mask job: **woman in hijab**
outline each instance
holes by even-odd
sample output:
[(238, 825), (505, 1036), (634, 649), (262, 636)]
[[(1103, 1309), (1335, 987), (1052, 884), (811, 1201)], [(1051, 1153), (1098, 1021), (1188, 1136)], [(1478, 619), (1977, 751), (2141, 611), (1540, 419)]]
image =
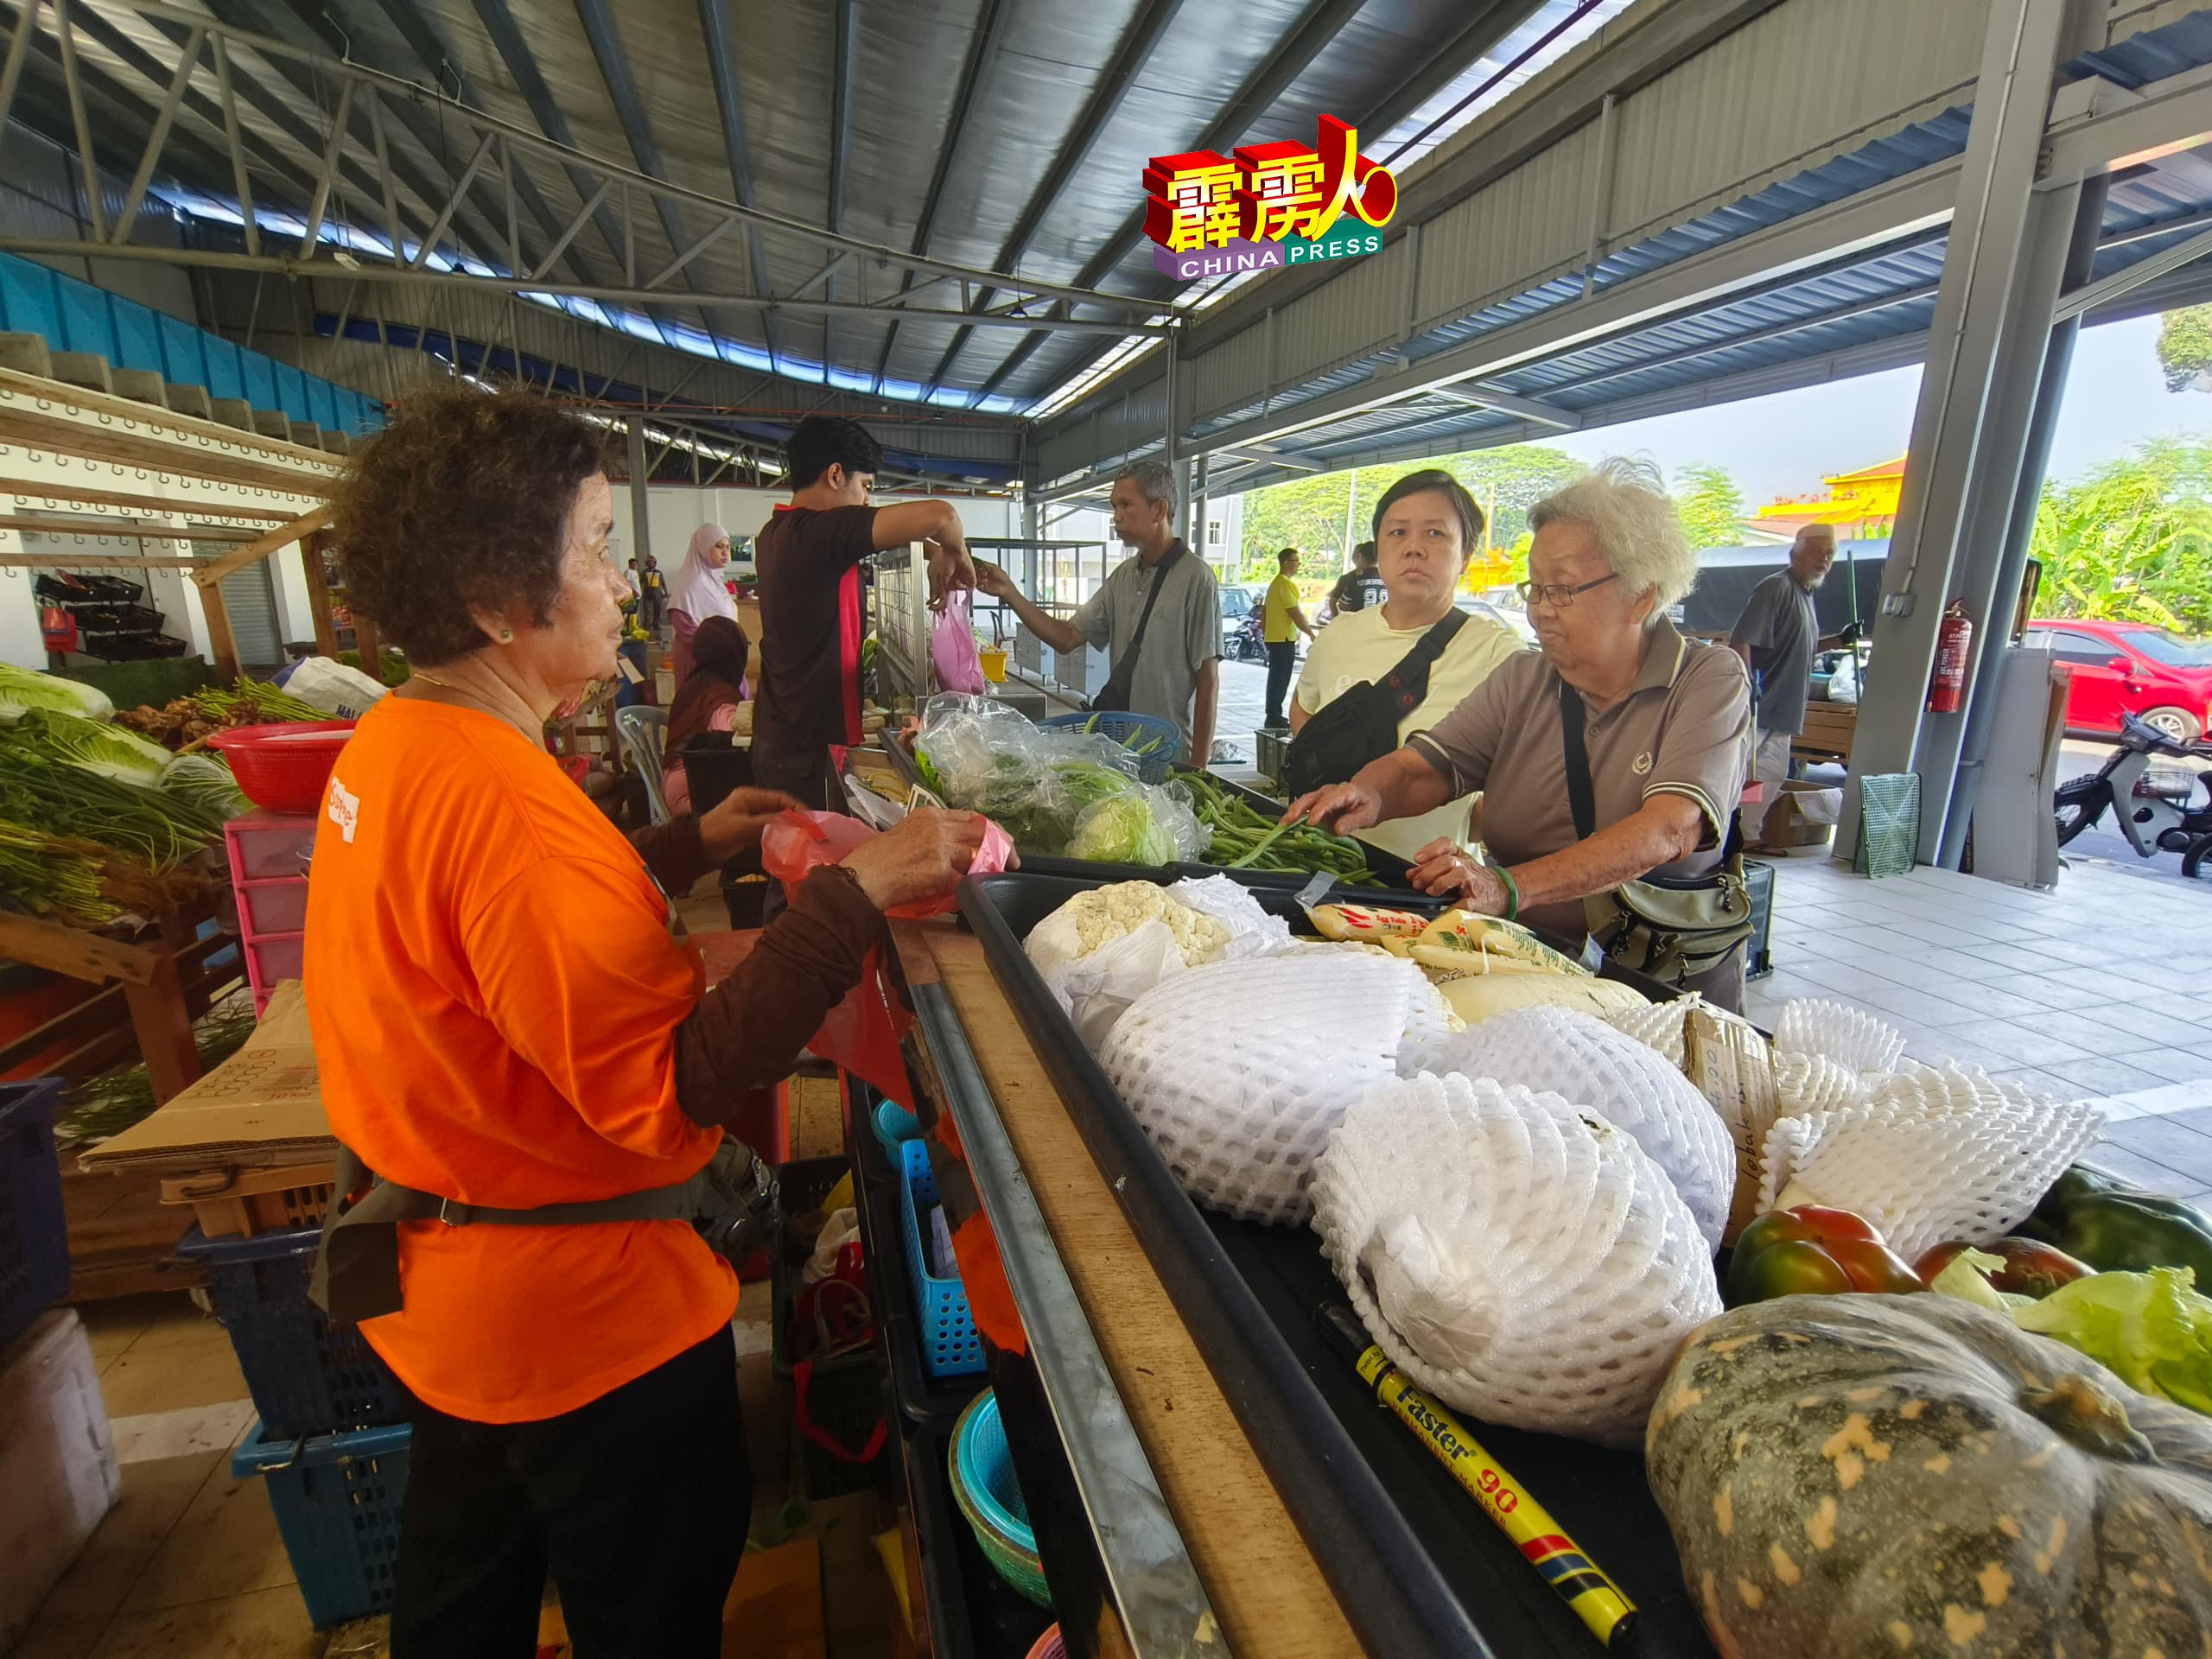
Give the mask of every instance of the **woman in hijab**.
[(750, 698), (746, 679), (750, 642), (737, 621), (717, 614), (701, 622), (690, 638), (690, 673), (679, 685), (671, 704), (664, 741), (663, 794), (671, 817), (680, 817), (691, 810), (687, 780), (681, 747), (698, 733), (734, 731), (738, 706)]
[(669, 615), (673, 629), (672, 665), (674, 683), (680, 690), (694, 665), (694, 635), (701, 624), (716, 615), (735, 621), (736, 609), (721, 573), (732, 556), (729, 534), (719, 524), (702, 524), (691, 535), (686, 556), (669, 589)]

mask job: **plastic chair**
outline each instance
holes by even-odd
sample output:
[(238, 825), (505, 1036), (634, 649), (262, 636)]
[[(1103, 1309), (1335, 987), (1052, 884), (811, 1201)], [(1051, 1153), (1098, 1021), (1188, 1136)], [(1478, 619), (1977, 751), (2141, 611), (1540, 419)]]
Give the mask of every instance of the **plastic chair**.
[(613, 725), (625, 752), (644, 781), (653, 823), (664, 824), (672, 819), (663, 791), (663, 749), (668, 721), (667, 711), (654, 706), (633, 705), (614, 710)]

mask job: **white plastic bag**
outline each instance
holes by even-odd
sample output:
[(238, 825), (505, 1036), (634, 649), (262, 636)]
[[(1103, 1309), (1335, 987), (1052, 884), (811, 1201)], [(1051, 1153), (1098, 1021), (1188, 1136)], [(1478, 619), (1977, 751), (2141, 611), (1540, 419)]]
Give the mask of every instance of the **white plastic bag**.
[(826, 1219), (811, 1256), (801, 1269), (800, 1284), (804, 1287), (835, 1273), (838, 1253), (844, 1245), (860, 1239), (855, 1208), (848, 1206), (832, 1212)]
[(302, 661), (290, 675), (283, 688), (289, 694), (328, 713), (334, 719), (359, 719), (387, 693), (387, 688), (367, 674), (327, 658), (309, 657)]
[(1043, 974), (1045, 983), (1068, 1012), (1072, 1024), (1088, 1048), (1096, 1053), (1128, 1007), (1163, 981), (1189, 970), (1172, 929), (1155, 919)]
[(1228, 876), (1217, 874), (1203, 878), (1185, 878), (1167, 888), (1169, 897), (1223, 924), (1230, 931), (1230, 942), (1214, 960), (1239, 960), (1287, 949), (1294, 942), (1287, 921), (1268, 913), (1249, 889)]

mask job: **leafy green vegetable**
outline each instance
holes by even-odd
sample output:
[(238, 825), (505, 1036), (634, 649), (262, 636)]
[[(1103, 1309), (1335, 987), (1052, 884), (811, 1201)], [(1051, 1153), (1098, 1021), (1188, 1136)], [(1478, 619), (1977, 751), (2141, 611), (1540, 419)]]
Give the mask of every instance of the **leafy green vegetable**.
[(2015, 1306), (2032, 1306), (2035, 1299), (1999, 1292), (1986, 1276), (2004, 1269), (2006, 1264), (2002, 1257), (1969, 1248), (1960, 1252), (1930, 1282), (1929, 1289), (1961, 1299), (1994, 1313), (2009, 1316)]
[(101, 926), (120, 913), (102, 893), (100, 855), (105, 849), (86, 842), (54, 837), (22, 824), (0, 818), (0, 904), (73, 926)]
[(192, 694), (190, 701), (205, 719), (236, 726), (270, 723), (326, 721), (333, 718), (328, 712), (291, 696), (281, 687), (243, 678), (229, 690), (212, 688)]
[(121, 727), (104, 724), (57, 710), (41, 713), (30, 726), (41, 737), (47, 752), (68, 764), (113, 781), (149, 789), (158, 787), (162, 773), (172, 758), (165, 747)]
[(1176, 852), (1172, 836), (1159, 822), (1144, 795), (1128, 791), (1095, 804), (1082, 819), (1066, 849), (1070, 856), (1096, 861), (1158, 867), (1173, 861)]
[(2212, 1300), (2193, 1289), (2194, 1273), (2187, 1268), (2155, 1268), (2146, 1272), (2104, 1272), (2063, 1285), (2043, 1300), (2011, 1311), (2018, 1328), (2054, 1338), (2102, 1363), (2134, 1389), (2212, 1414)]
[(205, 753), (177, 755), (171, 759), (158, 781), (161, 790), (206, 811), (219, 814), (226, 820), (251, 810), (251, 804), (238, 788), (229, 764), (219, 755)]
[(0, 663), (0, 724), (12, 723), (30, 710), (52, 710), (93, 721), (107, 721), (114, 712), (111, 699), (94, 687), (54, 676)]
[(48, 715), (32, 713), (11, 726), (0, 726), (0, 817), (60, 837), (81, 837), (136, 856), (159, 871), (182, 860), (221, 836), (223, 819), (190, 802), (155, 789), (122, 784), (65, 760), (47, 741)]

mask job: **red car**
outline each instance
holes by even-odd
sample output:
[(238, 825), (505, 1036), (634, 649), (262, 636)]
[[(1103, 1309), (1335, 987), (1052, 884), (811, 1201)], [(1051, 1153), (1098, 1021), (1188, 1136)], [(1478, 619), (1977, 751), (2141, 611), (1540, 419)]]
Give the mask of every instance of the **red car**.
[(2056, 659), (2072, 669), (2066, 721), (2069, 732), (2108, 735), (2120, 732), (2123, 713), (2133, 713), (2180, 742), (2194, 741), (2212, 724), (2212, 640), (2195, 640), (2144, 624), (2067, 619), (2031, 621), (2027, 626), (2031, 640), (2049, 639)]

